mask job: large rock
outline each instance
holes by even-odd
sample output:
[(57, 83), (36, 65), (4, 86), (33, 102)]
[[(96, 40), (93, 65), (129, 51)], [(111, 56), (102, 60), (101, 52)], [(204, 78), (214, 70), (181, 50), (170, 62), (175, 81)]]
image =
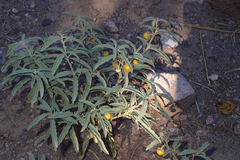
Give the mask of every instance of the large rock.
[[(147, 79), (151, 80), (155, 85), (156, 87), (156, 91), (159, 93), (163, 93), (171, 97), (176, 104), (183, 109), (187, 109), (190, 105), (194, 103), (196, 98), (196, 94), (194, 89), (192, 87), (188, 82), (184, 76), (183, 76), (179, 73), (167, 73), (157, 72), (155, 73), (149, 73), (147, 77)], [(165, 98), (162, 97), (161, 99), (162, 99), (164, 105), (169, 105), (171, 104), (170, 101)]]
[(118, 27), (116, 25), (113, 21), (108, 21), (107, 23), (106, 21), (105, 28), (106, 28), (108, 32), (115, 33), (119, 31)]
[(207, 0), (211, 6), (213, 8), (221, 12), (229, 15), (239, 20), (240, 20), (240, 0)]

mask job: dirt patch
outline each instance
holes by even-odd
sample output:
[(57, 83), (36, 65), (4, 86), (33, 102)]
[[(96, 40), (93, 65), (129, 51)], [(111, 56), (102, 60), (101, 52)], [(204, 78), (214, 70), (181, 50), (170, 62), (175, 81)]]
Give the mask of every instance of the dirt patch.
[[(204, 1), (194, 0), (136, 0), (132, 1), (126, 0), (105, 0), (101, 1), (97, 0), (82, 1), (68, 0), (49, 0), (45, 1), (41, 0), (11, 0), (4, 2), (0, 2), (0, 39), (1, 63), (4, 63), (4, 59), (7, 49), (7, 45), (20, 40), (22, 34), (26, 34), (26, 37), (41, 36), (45, 36), (45, 34), (54, 35), (59, 31), (72, 25), (71, 17), (62, 13), (69, 11), (82, 15), (91, 16), (94, 20), (93, 24), (103, 28), (105, 22), (110, 20), (115, 22), (119, 29), (118, 38), (130, 39), (133, 43), (138, 44), (136, 37), (142, 35), (145, 31), (140, 27), (143, 19), (149, 16), (157, 17), (165, 19), (171, 23), (172, 27), (172, 31), (176, 33), (181, 40), (177, 48), (162, 47), (162, 50), (169, 55), (173, 62), (173, 69), (171, 70), (158, 59), (156, 66), (156, 70), (171, 72), (177, 71), (182, 73), (186, 77), (197, 92), (197, 101), (201, 114), (199, 114), (195, 104), (191, 105), (188, 109), (183, 111), (179, 117), (174, 120), (180, 127), (173, 127), (165, 118), (160, 115), (154, 115), (159, 122), (158, 126), (152, 126), (157, 132), (175, 130), (184, 137), (182, 141), (184, 148), (196, 148), (202, 145), (207, 140), (210, 144), (206, 153), (213, 159), (237, 160), (240, 155), (239, 150), (240, 141), (238, 136), (234, 132), (234, 126), (240, 122), (240, 117), (236, 114), (225, 116), (219, 113), (216, 108), (216, 104), (222, 99), (228, 99), (237, 104), (236, 110), (239, 111), (240, 99), (240, 71), (224, 74), (226, 71), (240, 67), (240, 38), (239, 34), (232, 34), (238, 29), (239, 22), (230, 17), (210, 8), (208, 3)], [(55, 153), (50, 141), (45, 144), (34, 145), (34, 142), (47, 125), (47, 118), (29, 131), (25, 131), (29, 123), (39, 114), (35, 109), (31, 107), (27, 100), (27, 94), (28, 88), (26, 87), (19, 91), (15, 97), (11, 97), (11, 87), (5, 87), (1, 86), (0, 105), (0, 154), (3, 159), (18, 159), (22, 157), (27, 158), (27, 152), (31, 152), (35, 155), (43, 154), (49, 159), (79, 159), (70, 141), (66, 140)], [(160, 159), (155, 152), (145, 151), (146, 146), (150, 139), (146, 140), (136, 148), (137, 145), (148, 136), (143, 130), (137, 130), (131, 121), (122, 119), (112, 123), (114, 128), (114, 133), (118, 154), (116, 159), (130, 159), (135, 148), (133, 159)], [(85, 159), (96, 159), (93, 152), (97, 155), (99, 159), (111, 159), (111, 157), (102, 153), (97, 145), (92, 143), (86, 155)], [(206, 71), (200, 38), (200, 34), (202, 37), (204, 52), (209, 75), (216, 74), (220, 77), (217, 81), (211, 81), (211, 85), (206, 78)], [(219, 32), (191, 27), (180, 22), (186, 22), (197, 25), (229, 31), (233, 33)], [(116, 34), (106, 32), (107, 36), (114, 38)], [(214, 123), (206, 124), (210, 115)], [(1, 72), (0, 81), (7, 75)]]

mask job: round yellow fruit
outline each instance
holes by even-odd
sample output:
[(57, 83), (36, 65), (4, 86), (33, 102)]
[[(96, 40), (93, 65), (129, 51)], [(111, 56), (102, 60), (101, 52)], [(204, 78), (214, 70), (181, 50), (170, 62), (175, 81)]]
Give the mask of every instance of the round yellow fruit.
[(96, 42), (96, 39), (94, 38), (91, 39), (92, 42)]
[(137, 60), (134, 60), (133, 63), (134, 64), (138, 64), (141, 63)]
[(149, 35), (146, 31), (143, 35), (143, 38), (147, 40), (149, 39)]
[(165, 149), (159, 148), (157, 150), (157, 154), (161, 156), (163, 155), (165, 151), (163, 150)]
[(112, 65), (115, 69), (116, 68), (119, 66), (119, 63), (115, 62), (113, 62)]
[(105, 113), (105, 118), (106, 120), (110, 120), (112, 118), (112, 114), (111, 113), (107, 113), (106, 115)]
[(103, 53), (102, 54), (103, 57), (107, 57), (109, 54), (109, 52), (107, 51)]
[[(124, 67), (124, 69), (126, 72), (130, 72), (131, 71), (130, 67), (126, 64)], [(134, 67), (132, 66), (131, 64), (132, 68)]]

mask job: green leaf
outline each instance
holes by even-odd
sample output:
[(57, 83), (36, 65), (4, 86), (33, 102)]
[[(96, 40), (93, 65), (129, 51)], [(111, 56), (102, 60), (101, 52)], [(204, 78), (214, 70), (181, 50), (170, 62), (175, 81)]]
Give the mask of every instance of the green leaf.
[(82, 128), (80, 132), (82, 132), (87, 128), (90, 121), (90, 112), (87, 112), (86, 117), (85, 115), (84, 126), (83, 124)]
[(57, 87), (53, 87), (55, 93), (61, 95), (64, 100), (65, 100), (68, 105), (69, 103), (69, 99), (65, 93), (59, 88)]
[(117, 113), (125, 111), (129, 108), (126, 107), (120, 107), (112, 108), (108, 107), (107, 109), (107, 107), (105, 108), (102, 107), (98, 110), (100, 110), (102, 114), (109, 113)]
[(113, 55), (109, 55), (109, 56), (101, 58), (93, 67), (93, 71), (94, 71), (101, 65), (111, 60), (112, 58), (113, 60)]
[(48, 59), (53, 57), (57, 57), (62, 54), (47, 54), (45, 55), (41, 57), (40, 56), (40, 60), (44, 59)]
[(61, 38), (57, 36), (53, 36), (55, 37), (51, 37), (47, 42), (45, 42), (40, 51), (42, 52), (43, 51), (48, 47), (54, 43), (55, 42), (61, 39)]
[(29, 159), (30, 160), (35, 160), (34, 155), (28, 152), (27, 155), (28, 153)]
[(72, 123), (67, 123), (67, 124), (63, 129), (58, 139), (58, 145), (60, 145), (66, 136), (69, 132), (69, 130), (72, 125)]
[(145, 97), (143, 94), (143, 93), (129, 85), (127, 88), (123, 88), (123, 90), (131, 91), (132, 93), (136, 93), (138, 95), (143, 98)]
[(20, 45), (22, 45), (18, 42), (14, 43), (13, 43), (8, 46), (8, 50), (6, 56), (8, 56)]
[(66, 75), (71, 75), (72, 72), (70, 71), (62, 71), (64, 72), (59, 72), (54, 76), (53, 76), (48, 80), (51, 81), (58, 78), (68, 76)]
[(63, 118), (69, 117), (73, 115), (73, 113), (69, 111), (65, 111), (67, 112), (56, 112), (52, 114), (52, 115), (48, 117), (50, 119)]
[(56, 120), (52, 119), (50, 121), (50, 130), (52, 141), (53, 147), (54, 145), (54, 150), (56, 151), (58, 146), (57, 135), (56, 126), (55, 121)]
[[(161, 141), (157, 134), (149, 127), (144, 123), (140, 120), (138, 122), (141, 127), (151, 136), (156, 140), (160, 142), (161, 144)], [(134, 118), (135, 120), (135, 117)]]
[(108, 48), (113, 50), (114, 48), (112, 45), (108, 44), (98, 44), (100, 45), (95, 45), (97, 46), (93, 47), (93, 49), (100, 48)]
[(152, 148), (160, 143), (162, 143), (157, 140), (155, 140), (153, 141), (147, 146), (146, 150), (148, 150)]
[(172, 122), (172, 118), (161, 108), (157, 106), (155, 106), (155, 104), (150, 103), (151, 106), (157, 111), (163, 115), (171, 122)]
[(188, 150), (185, 150), (181, 152), (178, 153), (179, 156), (181, 156), (195, 153), (197, 151), (190, 149), (186, 149)]
[(79, 102), (85, 103), (87, 105), (93, 107), (91, 108), (96, 108), (96, 105), (91, 102), (87, 100), (79, 100)]
[(68, 14), (76, 16), (78, 16), (76, 13), (72, 12), (64, 12), (64, 14)]
[(16, 84), (12, 90), (12, 95), (14, 96), (19, 89), (25, 84), (29, 82), (31, 79), (32, 78), (26, 78), (22, 80)]
[(33, 71), (34, 70), (28, 69), (20, 69), (22, 70), (17, 70), (8, 75), (8, 76), (21, 75), (31, 75)]
[(31, 122), (27, 128), (27, 130), (29, 130), (40, 121), (48, 115), (48, 113), (45, 113), (37, 117)]
[(17, 61), (15, 59), (11, 58), (6, 62), (5, 63), (2, 67), (1, 70), (1, 72), (3, 72), (7, 69), (9, 65), (15, 61)]
[(174, 150), (170, 148), (171, 149), (168, 149), (164, 152), (163, 157), (168, 155), (169, 154), (174, 152)]
[(111, 88), (108, 89), (106, 93), (106, 95), (110, 95), (109, 94), (118, 92), (122, 89), (122, 85), (118, 85), (116, 86), (115, 86)]
[(129, 83), (129, 78), (128, 73), (124, 70), (124, 66), (122, 69), (122, 70), (124, 77), (124, 87), (127, 88)]
[(68, 123), (72, 123), (78, 125), (77, 119), (76, 121), (74, 118), (70, 117), (65, 117), (67, 118), (63, 118), (64, 122)]
[(106, 82), (102, 76), (98, 73), (94, 73), (94, 75), (96, 75), (105, 88), (107, 86)]
[(59, 55), (55, 61), (55, 62), (52, 68), (52, 75), (54, 75), (56, 71), (59, 67), (59, 66), (61, 63), (64, 57), (64, 55), (62, 54), (60, 55)]
[(203, 158), (206, 160), (212, 160), (210, 158), (203, 155), (196, 155)]
[(131, 95), (130, 106), (133, 106), (136, 102), (136, 93), (132, 93)]
[(130, 41), (123, 39), (118, 40), (121, 41), (122, 41), (128, 44), (133, 48), (134, 52), (136, 51), (136, 48), (134, 44)]
[(136, 123), (137, 122), (142, 119), (142, 118), (146, 113), (148, 104), (148, 100), (146, 99), (144, 99), (143, 102), (142, 108), (140, 113), (136, 119)]
[(151, 66), (144, 64), (136, 64), (138, 65), (134, 65), (134, 69), (136, 70), (140, 70), (147, 69), (155, 73), (155, 69), (154, 71)]
[(152, 21), (157, 19), (154, 17), (148, 17), (144, 19), (143, 18), (143, 22)]
[(70, 59), (75, 61), (86, 67), (88, 70), (89, 68), (90, 73), (92, 70), (92, 69), (90, 65), (84, 61), (80, 59), (74, 58), (71, 57)]
[(151, 30), (155, 30), (156, 28), (156, 27), (148, 25), (142, 25), (141, 27), (147, 28), (147, 29)]
[(39, 76), (36, 76), (37, 81), (37, 85), (39, 89), (40, 93), (40, 97), (42, 98), (44, 93), (44, 87), (42, 81)]
[(41, 99), (38, 100), (44, 105), (46, 110), (49, 112), (51, 111), (51, 108), (45, 100)]
[(38, 160), (45, 160), (45, 156), (41, 154), (38, 156)]
[(31, 101), (31, 105), (32, 105), (36, 102), (38, 97), (39, 89), (37, 84), (36, 83), (34, 87), (33, 87)]
[(77, 97), (78, 93), (78, 78), (75, 74), (73, 77), (73, 90), (72, 103), (74, 103)]
[(79, 106), (76, 104), (69, 104), (65, 106), (62, 110), (62, 112), (73, 108), (77, 108)]
[(197, 149), (197, 151), (198, 153), (203, 151), (204, 150), (210, 145), (209, 142), (205, 142), (201, 147)]
[(89, 130), (90, 133), (93, 134), (94, 137), (98, 140), (98, 144), (101, 150), (108, 155), (109, 155), (109, 152), (108, 152), (104, 143), (101, 138), (101, 135), (100, 134), (94, 126), (90, 123), (88, 126)]
[[(131, 73), (133, 72), (133, 68), (131, 64), (125, 54), (121, 54), (121, 56), (124, 60), (125, 64), (126, 64), (130, 67)], [(124, 67), (123, 66), (123, 68), (124, 68)]]
[(87, 83), (89, 86), (92, 84), (92, 76), (90, 72), (86, 72), (85, 75), (86, 75)]
[(75, 132), (73, 125), (70, 130), (70, 137), (73, 143), (75, 149), (78, 154), (79, 151), (79, 144), (78, 139)]
[[(145, 59), (142, 55), (138, 54), (140, 55), (135, 55), (135, 58), (139, 60), (147, 63), (153, 66), (154, 68), (154, 63), (150, 60), (146, 58)], [(135, 64), (134, 67), (136, 66)], [(137, 65), (138, 65), (138, 64), (137, 63)]]
[(155, 95), (159, 95), (158, 96), (166, 98), (171, 101), (171, 102), (175, 107), (175, 104), (172, 98), (169, 96), (163, 93), (158, 93)]
[(97, 113), (97, 117), (100, 119), (100, 123), (102, 127), (105, 139), (107, 136), (107, 129), (105, 125), (105, 123), (103, 119), (101, 114), (98, 112)]
[(82, 144), (82, 149), (80, 155), (79, 159), (80, 158), (81, 159), (85, 156), (85, 152), (89, 144), (90, 136), (88, 131), (85, 135), (84, 140)]
[(117, 154), (116, 147), (115, 148), (115, 143), (112, 133), (108, 133), (108, 136), (112, 150), (113, 159), (114, 158), (115, 158)]

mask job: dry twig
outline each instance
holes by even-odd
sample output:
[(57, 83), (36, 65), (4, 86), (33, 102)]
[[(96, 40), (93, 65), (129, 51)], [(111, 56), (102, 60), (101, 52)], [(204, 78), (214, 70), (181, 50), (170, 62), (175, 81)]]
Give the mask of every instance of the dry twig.
[(202, 40), (202, 35), (200, 31), (200, 38), (202, 49), (202, 51), (204, 62), (206, 72), (206, 76), (209, 84), (211, 84), (210, 80), (209, 79), (207, 66), (205, 56), (203, 45)]
[(179, 22), (182, 24), (187, 26), (196, 28), (201, 29), (215, 31), (229, 33), (240, 33), (239, 29), (238, 31), (229, 31), (217, 29), (208, 27), (201, 26), (188, 23), (184, 22)]
[(199, 83), (195, 82), (191, 80), (188, 81), (191, 82), (195, 84), (199, 85), (210, 90), (214, 93), (216, 92), (212, 89)]

